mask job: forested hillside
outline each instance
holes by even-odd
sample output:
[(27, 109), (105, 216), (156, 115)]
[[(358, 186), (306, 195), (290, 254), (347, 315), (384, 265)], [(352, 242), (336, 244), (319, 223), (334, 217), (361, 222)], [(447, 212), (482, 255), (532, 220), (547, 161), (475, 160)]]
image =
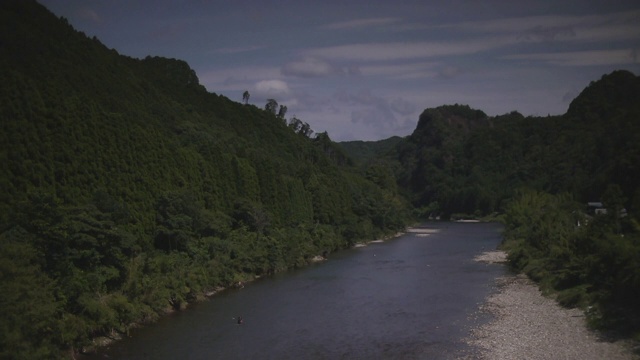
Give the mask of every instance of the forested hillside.
[(579, 202), (599, 201), (607, 187), (613, 183), (618, 184), (629, 202), (637, 193), (640, 180), (640, 80), (632, 73), (620, 70), (604, 76), (591, 84), (572, 102), (567, 113), (561, 116), (525, 117), (516, 112), (490, 117), (480, 110), (472, 109), (465, 105), (447, 105), (424, 110), (414, 132), (397, 143), (391, 150), (382, 152), (384, 142), (369, 143), (368, 155), (350, 144), (345, 144), (345, 148), (351, 156), (362, 156), (364, 162), (370, 160), (377, 150), (394, 170), (400, 188), (404, 189), (410, 201), (426, 215), (437, 215), (448, 218), (454, 215), (481, 216), (504, 211), (507, 200), (513, 197), (515, 191), (522, 187), (553, 193), (570, 192)]
[[(570, 105), (567, 113), (561, 116), (525, 117), (516, 112), (493, 117), (463, 105), (450, 105), (424, 111), (413, 134), (399, 142), (384, 158), (394, 172), (398, 185), (423, 216), (439, 216), (443, 218), (480, 217), (499, 213), (505, 224), (504, 248), (508, 250), (511, 266), (540, 282), (543, 289), (557, 292), (559, 301), (566, 306), (580, 306), (586, 308), (592, 324), (640, 336), (640, 267), (640, 123), (640, 78), (627, 71), (619, 70), (591, 83)], [(587, 206), (589, 202), (602, 203), (599, 216)]]
[(126, 332), (133, 323), (152, 320), (168, 310), (181, 308), (215, 288), (306, 264), (315, 256), (398, 231), (408, 222), (408, 204), (397, 194), (395, 183), (389, 185), (357, 170), (325, 133), (312, 138), (287, 123), (286, 119), (251, 105), (244, 105), (206, 91), (185, 61), (155, 57), (136, 59), (123, 56), (79, 32), (34, 1), (3, 1), (0, 5), (0, 89), (2, 190), (0, 204), (0, 358), (24, 359), (57, 358), (91, 344), (92, 337)]
[(372, 161), (374, 162), (382, 158), (399, 143), (404, 139), (398, 136), (394, 136), (387, 139), (376, 141), (348, 141), (340, 142), (339, 144), (352, 159), (357, 163), (365, 166)]

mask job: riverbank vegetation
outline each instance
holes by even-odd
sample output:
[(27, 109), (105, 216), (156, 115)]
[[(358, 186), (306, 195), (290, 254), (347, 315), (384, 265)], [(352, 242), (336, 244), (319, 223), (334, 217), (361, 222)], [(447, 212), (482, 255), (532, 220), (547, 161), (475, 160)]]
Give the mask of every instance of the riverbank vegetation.
[(508, 253), (508, 260), (513, 268), (528, 275), (532, 279), (539, 283), (543, 291), (553, 294), (561, 305), (568, 307), (579, 307), (585, 310), (591, 324), (600, 329), (614, 330), (625, 336), (640, 336), (640, 307), (636, 301), (640, 296), (640, 225), (638, 213), (624, 216), (622, 193), (617, 185), (611, 185), (604, 194), (603, 202), (608, 213), (595, 216), (583, 213), (581, 203), (577, 202), (567, 193), (555, 195), (530, 190), (519, 192), (507, 207), (505, 218), (505, 240), (503, 247)]

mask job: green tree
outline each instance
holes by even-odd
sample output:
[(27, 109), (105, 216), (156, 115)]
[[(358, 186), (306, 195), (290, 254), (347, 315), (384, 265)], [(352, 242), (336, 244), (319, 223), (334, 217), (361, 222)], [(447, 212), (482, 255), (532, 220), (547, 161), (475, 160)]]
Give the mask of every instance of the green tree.
[(276, 100), (274, 99), (267, 99), (267, 102), (265, 106), (265, 110), (275, 115), (278, 109), (278, 104)]
[(56, 296), (57, 290), (57, 283), (43, 272), (40, 266), (42, 260), (37, 250), (28, 243), (28, 237), (20, 227), (0, 235), (0, 306), (2, 310), (0, 317), (0, 358), (7, 359), (24, 359), (57, 358), (60, 346), (70, 346), (74, 344), (60, 338), (58, 333), (60, 317), (64, 303)]
[(287, 106), (283, 105), (280, 105), (277, 115), (278, 118), (283, 119), (284, 119), (287, 111)]
[(620, 219), (622, 215), (622, 210), (626, 201), (623, 192), (619, 185), (615, 184), (609, 184), (606, 189), (602, 196), (602, 200), (603, 204), (607, 211), (607, 216), (614, 225), (617, 233), (621, 233), (621, 223)]
[(243, 96), (243, 101), (245, 105), (248, 104), (249, 99), (250, 97), (250, 93), (248, 91), (244, 91)]

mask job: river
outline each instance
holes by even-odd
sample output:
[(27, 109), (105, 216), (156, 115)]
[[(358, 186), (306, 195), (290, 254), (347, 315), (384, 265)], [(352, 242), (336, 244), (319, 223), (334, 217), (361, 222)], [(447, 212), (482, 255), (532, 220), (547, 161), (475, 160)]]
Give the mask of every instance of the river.
[[(238, 290), (225, 290), (206, 301), (165, 317), (156, 323), (133, 331), (130, 337), (114, 343), (92, 358), (97, 359), (311, 359), (447, 359), (474, 358), (474, 350), (463, 341), (471, 328), (486, 320), (476, 314), (478, 307), (494, 289), (495, 279), (507, 272), (503, 266), (473, 262), (474, 256), (496, 248), (500, 241), (501, 225), (482, 223), (426, 223), (415, 232), (387, 241), (331, 254), (327, 261), (298, 270), (258, 280)], [(242, 315), (245, 323), (238, 325), (235, 318)]]

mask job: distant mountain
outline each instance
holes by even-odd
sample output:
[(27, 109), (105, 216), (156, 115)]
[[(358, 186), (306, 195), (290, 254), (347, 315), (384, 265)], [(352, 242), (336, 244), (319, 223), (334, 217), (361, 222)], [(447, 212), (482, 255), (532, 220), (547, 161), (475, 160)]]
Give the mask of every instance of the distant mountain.
[(382, 157), (387, 153), (403, 139), (397, 135), (386, 139), (375, 141), (345, 141), (337, 143), (344, 149), (347, 155), (358, 164), (365, 164), (370, 161), (378, 159)]
[(620, 185), (629, 201), (638, 195), (640, 180), (640, 97), (639, 78), (631, 73), (623, 70), (613, 72), (590, 84), (571, 104), (566, 115), (549, 117), (524, 117), (517, 112), (488, 118), (482, 111), (460, 105), (446, 106), (424, 110), (416, 129), (411, 135), (398, 143), (388, 159), (400, 163), (396, 172), (399, 187), (406, 190), (413, 204), (428, 214), (440, 214), (447, 217), (454, 213), (483, 214), (500, 211), (516, 189), (526, 187), (555, 193), (570, 192), (583, 202), (600, 199), (607, 186), (613, 183)]

